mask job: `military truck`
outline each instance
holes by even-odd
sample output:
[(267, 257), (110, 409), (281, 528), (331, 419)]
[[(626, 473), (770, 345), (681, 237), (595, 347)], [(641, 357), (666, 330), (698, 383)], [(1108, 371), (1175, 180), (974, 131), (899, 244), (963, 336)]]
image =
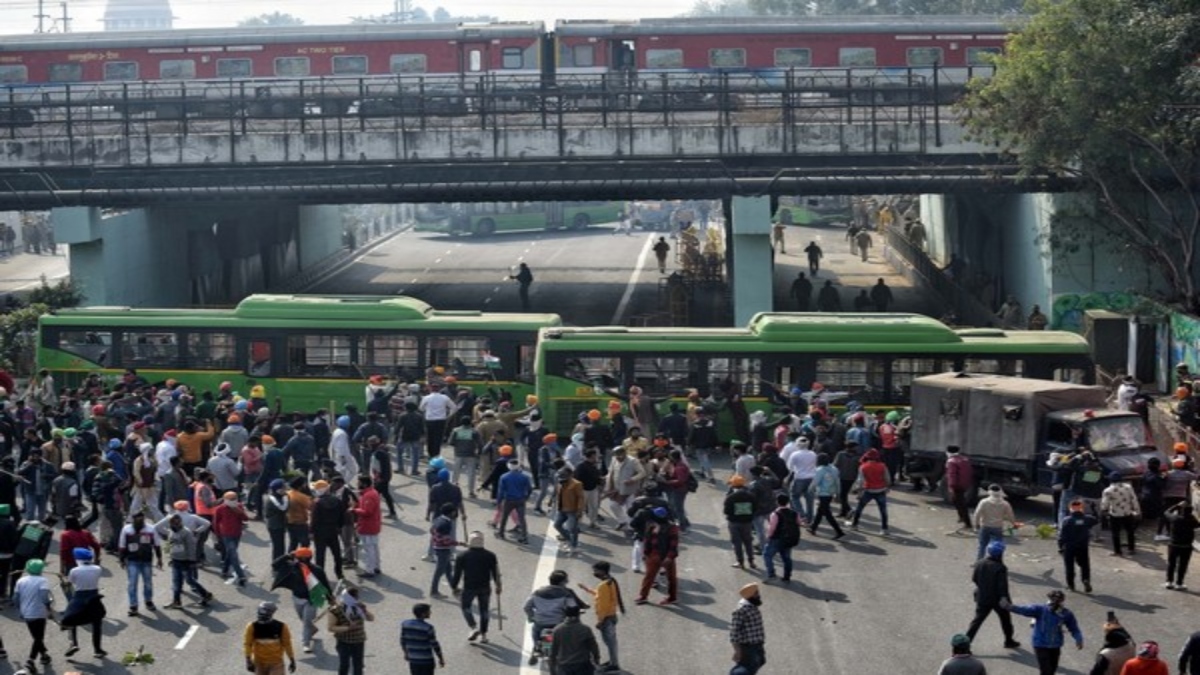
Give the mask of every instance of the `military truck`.
[(1157, 456), (1166, 464), (1166, 458), (1152, 445), (1139, 414), (1106, 408), (1107, 392), (1098, 387), (1036, 379), (961, 373), (948, 373), (915, 378), (912, 387), (912, 427), (910, 447), (905, 459), (907, 476), (936, 484), (943, 478), (947, 445), (958, 445), (972, 462), (975, 485), (968, 495), (992, 483), (1001, 485), (1009, 497), (1024, 498), (1051, 491), (1053, 471), (1046, 463), (1052, 453), (1066, 453), (1078, 445), (1091, 448), (1107, 474), (1116, 471), (1137, 481), (1145, 471), (1147, 459)]

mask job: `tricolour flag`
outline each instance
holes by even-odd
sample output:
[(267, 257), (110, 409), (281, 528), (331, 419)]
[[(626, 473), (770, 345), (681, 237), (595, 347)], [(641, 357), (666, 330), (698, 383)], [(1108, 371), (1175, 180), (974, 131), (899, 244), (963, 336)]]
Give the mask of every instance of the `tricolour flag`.
[(483, 358), (485, 366), (490, 369), (497, 369), (501, 367), (501, 361), (500, 357), (493, 355), (489, 352), (483, 352)]
[(318, 579), (312, 572), (308, 565), (304, 564), (299, 566), (309, 593), (309, 602), (316, 608), (320, 608), (327, 604), (329, 597), (329, 591)]

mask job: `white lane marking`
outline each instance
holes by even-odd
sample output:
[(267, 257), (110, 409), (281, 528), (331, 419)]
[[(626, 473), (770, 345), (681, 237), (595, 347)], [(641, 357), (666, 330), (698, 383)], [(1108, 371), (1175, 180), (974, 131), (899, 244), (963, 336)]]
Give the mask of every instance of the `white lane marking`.
[[(531, 592), (536, 590), (545, 584), (550, 574), (555, 568), (559, 550), (559, 543), (556, 537), (557, 533), (553, 527), (553, 523), (549, 523), (547, 527), (542, 547), (534, 575), (534, 583)], [(538, 675), (544, 671), (538, 666), (529, 666), (527, 659), (535, 647), (531, 629), (528, 624), (523, 621), (518, 623), (524, 633), (520, 675)]]
[(439, 264), (444, 259), (439, 257), (435, 260), (435, 264)]
[(418, 278), (413, 278), (410, 283), (414, 284), (418, 282)]
[(194, 636), (198, 633), (200, 626), (198, 625), (192, 625), (186, 632), (176, 645), (174, 649), (177, 650), (183, 650)]
[(649, 235), (632, 272), (625, 291), (611, 319), (610, 324), (614, 326), (621, 325), (622, 318), (627, 309), (640, 275), (640, 271), (644, 265), (651, 250), (654, 239), (654, 235)]

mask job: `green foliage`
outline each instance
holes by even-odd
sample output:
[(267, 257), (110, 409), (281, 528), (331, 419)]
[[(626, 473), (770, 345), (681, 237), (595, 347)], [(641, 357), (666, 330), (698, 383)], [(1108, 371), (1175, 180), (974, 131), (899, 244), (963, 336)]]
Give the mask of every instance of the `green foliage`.
[(41, 285), (30, 292), (28, 298), (29, 305), (46, 305), (51, 311), (63, 308), (76, 307), (82, 304), (85, 298), (82, 289), (68, 278), (63, 278), (51, 286), (43, 276), (41, 280)]
[(1200, 200), (1192, 187), (1200, 162), (1200, 78), (1192, 64), (1200, 48), (1200, 15), (1193, 0), (1035, 0), (1033, 18), (1012, 37), (991, 81), (975, 83), (962, 105), (969, 129), (979, 138), (1016, 153), (1026, 172), (1050, 171), (1081, 178), (1100, 207), (1090, 222), (1096, 240), (1106, 239), (1160, 272), (1169, 290), (1163, 299), (1200, 312), (1195, 270), (1197, 240), (1200, 235)]
[(269, 14), (263, 14), (240, 21), (237, 25), (241, 27), (295, 26), (304, 25), (303, 20), (293, 15), (277, 11)]
[(33, 358), (36, 342), (38, 319), (51, 309), (45, 304), (31, 304), (0, 316), (0, 367), (22, 375), (31, 373), (33, 369)]

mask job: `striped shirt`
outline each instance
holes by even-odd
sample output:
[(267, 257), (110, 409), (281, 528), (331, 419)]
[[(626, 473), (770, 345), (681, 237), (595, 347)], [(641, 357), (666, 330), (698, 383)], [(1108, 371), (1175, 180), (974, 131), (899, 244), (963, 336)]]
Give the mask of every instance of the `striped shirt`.
[(435, 664), (435, 654), (441, 660), (442, 652), (436, 636), (436, 631), (433, 625), (422, 619), (410, 619), (402, 622), (400, 640), (402, 648), (409, 662), (415, 664)]

